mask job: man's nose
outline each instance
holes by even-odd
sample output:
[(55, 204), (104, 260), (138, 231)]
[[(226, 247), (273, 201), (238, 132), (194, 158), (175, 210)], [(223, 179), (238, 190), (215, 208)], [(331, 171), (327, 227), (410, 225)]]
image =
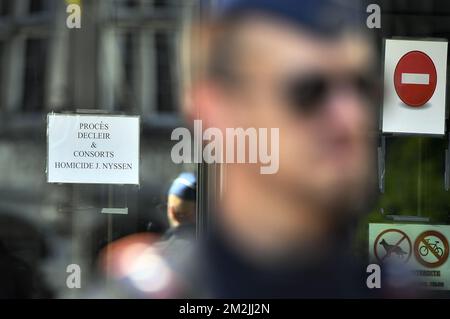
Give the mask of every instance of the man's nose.
[(334, 121), (353, 126), (359, 123), (366, 122), (370, 113), (368, 105), (369, 101), (366, 100), (352, 88), (346, 85), (342, 85), (331, 92), (327, 102), (328, 102), (328, 107), (327, 109), (329, 114), (334, 120)]
[(327, 102), (328, 102), (327, 112), (328, 123), (336, 128), (339, 128), (347, 130), (362, 130), (367, 129), (370, 124), (371, 118), (368, 106), (368, 101), (364, 101), (357, 93), (351, 90), (347, 90), (337, 90), (331, 94)]

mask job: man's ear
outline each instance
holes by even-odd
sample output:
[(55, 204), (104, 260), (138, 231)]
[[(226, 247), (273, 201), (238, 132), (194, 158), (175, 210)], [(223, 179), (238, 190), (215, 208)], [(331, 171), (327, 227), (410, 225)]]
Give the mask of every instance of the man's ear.
[(168, 206), (167, 209), (167, 215), (169, 223), (172, 227), (173, 224), (178, 222), (175, 218), (175, 214), (174, 207), (172, 206)]

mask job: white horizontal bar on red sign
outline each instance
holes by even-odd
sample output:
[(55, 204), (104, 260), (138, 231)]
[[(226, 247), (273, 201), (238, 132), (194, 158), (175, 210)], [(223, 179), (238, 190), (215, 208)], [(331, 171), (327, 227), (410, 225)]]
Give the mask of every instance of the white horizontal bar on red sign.
[(429, 74), (411, 73), (402, 73), (401, 76), (401, 83), (404, 84), (415, 84), (428, 85), (430, 82), (430, 76)]

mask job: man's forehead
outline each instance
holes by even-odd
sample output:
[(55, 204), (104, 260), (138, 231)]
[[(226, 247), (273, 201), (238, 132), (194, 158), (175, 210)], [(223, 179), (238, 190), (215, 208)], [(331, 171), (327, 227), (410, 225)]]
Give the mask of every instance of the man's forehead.
[(236, 43), (243, 54), (244, 64), (258, 64), (268, 68), (272, 65), (291, 67), (295, 65), (307, 68), (333, 67), (337, 68), (344, 67), (358, 67), (369, 62), (372, 57), (373, 52), (369, 41), (364, 38), (363, 34), (351, 31), (345, 32), (335, 37), (320, 37), (307, 31), (280, 20), (262, 16), (254, 16), (243, 22), (238, 30)]

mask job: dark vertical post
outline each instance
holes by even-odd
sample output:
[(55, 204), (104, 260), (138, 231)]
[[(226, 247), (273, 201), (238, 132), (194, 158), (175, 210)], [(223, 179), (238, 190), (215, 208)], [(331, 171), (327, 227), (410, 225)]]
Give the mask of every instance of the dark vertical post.
[(382, 135), (380, 137), (380, 142), (378, 148), (378, 175), (379, 189), (381, 193), (384, 193), (385, 179), (385, 166), (386, 146), (386, 137)]

